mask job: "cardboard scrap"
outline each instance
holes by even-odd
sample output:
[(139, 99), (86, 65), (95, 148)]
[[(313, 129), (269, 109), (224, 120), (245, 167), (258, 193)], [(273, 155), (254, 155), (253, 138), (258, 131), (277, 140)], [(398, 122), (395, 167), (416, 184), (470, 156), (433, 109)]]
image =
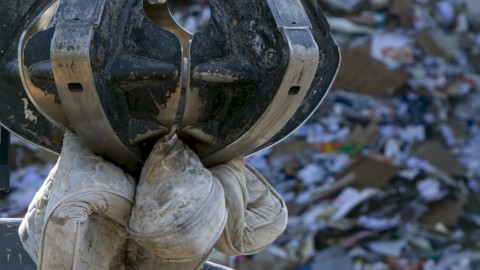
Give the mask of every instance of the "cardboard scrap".
[(421, 48), (430, 56), (442, 57), (448, 60), (453, 60), (458, 53), (461, 49), (456, 36), (450, 34), (444, 33), (439, 30), (431, 30), (425, 29), (417, 33), (416, 37), (416, 41)]
[(357, 126), (351, 134), (344, 143), (345, 145), (358, 144), (369, 146), (373, 144), (375, 140), (379, 134), (377, 125), (373, 120), (367, 127)]
[(372, 58), (370, 54), (370, 45), (362, 46), (347, 50), (342, 50), (342, 63), (337, 77), (334, 83), (336, 86), (347, 90), (352, 91), (379, 96), (388, 96), (401, 87), (405, 83), (409, 76), (407, 73), (401, 70), (389, 70), (383, 63)]
[(441, 170), (456, 176), (466, 177), (467, 170), (450, 151), (439, 142), (434, 140), (430, 140), (416, 147), (414, 151), (414, 154), (417, 158), (428, 161), (431, 164)]
[(447, 200), (443, 200), (429, 205), (429, 210), (422, 216), (421, 220), (422, 224), (429, 226), (434, 226), (439, 223), (443, 224), (449, 227), (456, 226), (459, 220), (459, 217), (462, 206), (460, 202), (451, 201)]
[(391, 164), (372, 155), (362, 156), (354, 160), (341, 171), (335, 178), (340, 179), (348, 175), (354, 175), (354, 180), (350, 186), (359, 189), (369, 188), (368, 187), (381, 189), (386, 186), (391, 178), (398, 174), (399, 168)]
[(431, 56), (442, 57), (446, 57), (446, 56), (441, 48), (439, 47), (431, 36), (429, 32), (429, 30), (425, 29), (423, 30), (418, 32), (416, 36), (416, 41), (421, 48), (429, 55)]

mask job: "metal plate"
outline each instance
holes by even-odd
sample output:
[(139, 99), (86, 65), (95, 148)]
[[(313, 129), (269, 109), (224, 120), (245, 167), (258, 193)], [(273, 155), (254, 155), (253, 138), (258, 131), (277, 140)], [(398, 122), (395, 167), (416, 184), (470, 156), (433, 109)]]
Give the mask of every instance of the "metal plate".
[(36, 265), (35, 263), (24, 249), (20, 241), (18, 231), (22, 219), (10, 219), (2, 218), (0, 221), (0, 265), (2, 269), (7, 270), (23, 270), (36, 269)]

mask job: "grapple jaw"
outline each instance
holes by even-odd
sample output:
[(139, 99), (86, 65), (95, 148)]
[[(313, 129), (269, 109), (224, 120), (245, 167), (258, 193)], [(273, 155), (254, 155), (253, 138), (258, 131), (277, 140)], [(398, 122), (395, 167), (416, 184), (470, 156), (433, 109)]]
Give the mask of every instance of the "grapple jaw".
[(222, 163), (240, 155), (247, 155), (276, 143), (289, 134), (308, 118), (319, 105), (327, 92), (337, 72), (339, 63), (339, 51), (323, 14), (310, 0), (210, 0), (211, 18), (205, 30), (192, 35), (178, 26), (172, 18), (164, 1), (115, 0), (51, 1), (44, 0), (20, 1), (25, 8), (15, 14), (22, 18), (12, 21), (16, 25), (0, 31), (0, 44), (5, 48), (0, 57), (0, 100), (7, 105), (0, 108), (0, 123), (21, 137), (56, 152), (61, 149), (63, 129), (72, 129), (96, 153), (109, 159), (129, 170), (136, 171), (150, 151), (153, 144), (159, 137), (175, 132), (196, 151), (206, 166)]

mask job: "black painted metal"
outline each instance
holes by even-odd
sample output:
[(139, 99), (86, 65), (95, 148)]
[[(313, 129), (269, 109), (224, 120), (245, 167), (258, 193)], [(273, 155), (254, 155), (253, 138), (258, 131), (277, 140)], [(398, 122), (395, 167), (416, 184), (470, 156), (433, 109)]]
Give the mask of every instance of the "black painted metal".
[[(183, 140), (191, 143), (193, 149), (209, 149), (205, 153), (212, 153), (227, 146), (240, 137), (253, 127), (271, 103), (279, 87), (288, 63), (288, 52), (286, 43), (277, 27), (266, 1), (248, 0), (237, 1), (219, 0), (209, 1), (213, 16), (206, 29), (194, 35), (190, 50), (191, 63), (190, 68), (191, 75), (190, 88), (198, 90), (198, 97), (192, 98), (187, 97), (186, 119), (196, 119), (193, 123), (182, 123), (183, 128), (180, 132)], [(303, 102), (294, 115), (276, 135), (258, 148), (244, 150), (246, 155), (258, 151), (279, 141), (299, 127), (316, 109), (326, 94), (336, 74), (340, 59), (338, 48), (325, 17), (314, 0), (301, 0), (312, 26), (312, 33), (320, 51), (320, 62), (311, 86)], [(218, 81), (206, 80), (195, 75), (201, 72), (222, 74)], [(232, 82), (223, 79), (233, 77), (238, 79)], [(200, 100), (201, 105), (194, 104)], [(197, 106), (202, 107), (199, 112)], [(195, 110), (188, 110), (193, 106)]]
[[(185, 117), (180, 133), (183, 140), (190, 142), (192, 149), (209, 149), (205, 153), (210, 154), (232, 143), (253, 127), (271, 103), (280, 85), (287, 68), (288, 60), (288, 45), (280, 32), (266, 1), (248, 0), (237, 1), (219, 0), (211, 0), (210, 7), (212, 12), (211, 19), (206, 29), (195, 34), (192, 40), (190, 51), (191, 92), (187, 93)], [(210, 80), (197, 75), (201, 73), (223, 74)], [(230, 77), (237, 78), (233, 81), (224, 81)]]
[(22, 219), (0, 219), (0, 269), (7, 270), (25, 270), (36, 269), (36, 265), (26, 251), (24, 250), (19, 238), (18, 231)]
[(8, 0), (0, 0), (0, 6), (2, 7), (0, 10), (0, 26), (2, 26), (0, 33), (0, 57), (5, 53), (10, 45), (12, 38), (18, 34), (18, 30), (17, 26), (22, 24), (22, 21), (25, 21), (28, 11), (33, 8), (36, 4), (36, 0), (18, 0), (14, 1)]
[[(0, 68), (0, 122), (11, 131), (16, 134), (31, 142), (56, 152), (60, 152), (62, 142), (57, 140), (59, 132), (52, 123), (39, 112), (29, 99), (24, 89), (21, 81), (17, 62), (18, 52), (18, 45), (22, 32), (35, 18), (43, 10), (53, 1), (49, 0), (20, 0), (16, 1), (8, 0), (0, 0), (0, 26)], [(28, 113), (30, 117), (26, 117)]]
[(0, 192), (7, 192), (10, 188), (10, 181), (9, 160), (10, 137), (10, 133), (8, 130), (1, 126), (0, 131)]
[[(142, 5), (142, 1), (128, 0), (121, 4), (113, 1), (107, 1), (104, 7), (102, 18), (91, 42), (90, 53), (90, 62), (96, 89), (103, 109), (110, 125), (122, 143), (129, 148), (131, 152), (143, 159), (148, 155), (152, 146), (149, 139), (155, 142), (157, 138), (169, 132), (173, 122), (158, 120), (165, 118), (160, 108), (173, 107), (174, 112), (170, 118), (175, 119), (177, 102), (173, 99), (180, 97), (179, 84), (182, 66), (182, 50), (180, 42), (175, 35), (158, 27), (146, 17)], [(49, 29), (34, 34), (28, 41), (24, 51), (24, 65), (28, 67), (30, 78), (34, 85), (43, 91), (47, 95), (53, 95), (56, 101), (61, 102), (56, 86), (50, 58), (50, 46), (56, 27), (53, 23)], [(68, 90), (82, 94), (82, 86), (75, 82), (70, 82)], [(89, 5), (88, 1), (75, 3), (81, 11), (83, 5)], [(57, 16), (67, 16), (60, 5), (58, 12), (63, 14)], [(75, 123), (65, 127), (76, 131)], [(115, 157), (106, 154), (106, 158), (116, 162)], [(84, 138), (88, 146), (88, 138)], [(90, 135), (95, 136), (94, 130)]]
[[(210, 0), (212, 15), (208, 28), (194, 35), (190, 48), (190, 90), (199, 92), (195, 98), (185, 93), (186, 111), (176, 113), (184, 116), (179, 133), (182, 139), (191, 145), (193, 149), (207, 149), (206, 154), (224, 148), (239, 138), (252, 127), (270, 104), (280, 84), (288, 64), (287, 45), (278, 28), (266, 1), (242, 0), (236, 1)], [(129, 0), (124, 2), (107, 1), (101, 22), (91, 43), (90, 58), (96, 89), (109, 124), (124, 145), (142, 160), (146, 158), (154, 142), (161, 136), (169, 132), (173, 125), (158, 120), (162, 112), (159, 108), (178, 105), (177, 101), (169, 103), (179, 91), (183, 61), (187, 48), (183, 48), (175, 35), (158, 27), (147, 18), (142, 7), (142, 1)], [(0, 0), (0, 24), (7, 15), (14, 19), (5, 21), (6, 26), (0, 30), (0, 122), (13, 132), (29, 141), (58, 153), (62, 144), (62, 128), (51, 123), (34, 105), (25, 92), (18, 72), (17, 55), (18, 42), (22, 31), (54, 0), (22, 0), (13, 5), (11, 0)], [(316, 108), (325, 95), (337, 70), (339, 59), (338, 49), (324, 16), (313, 0), (301, 0), (312, 26), (312, 33), (320, 51), (320, 61), (312, 86), (303, 102), (294, 115), (278, 134), (256, 149), (244, 149), (244, 153), (234, 153), (234, 155), (249, 154), (279, 141), (300, 125)], [(32, 83), (43, 90), (46, 95), (58, 96), (49, 59), (49, 47), (55, 24), (49, 29), (33, 35), (26, 45), (24, 64), (28, 67)], [(81, 86), (72, 83), (71, 91), (81, 91)], [(205, 78), (200, 74), (217, 73), (211, 78)], [(115, 162), (116, 157), (106, 157)]]

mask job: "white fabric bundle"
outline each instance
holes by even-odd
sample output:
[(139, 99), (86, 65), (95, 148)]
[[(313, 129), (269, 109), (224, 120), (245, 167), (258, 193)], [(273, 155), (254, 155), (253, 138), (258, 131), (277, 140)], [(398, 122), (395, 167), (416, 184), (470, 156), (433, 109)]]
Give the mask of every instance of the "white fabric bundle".
[(20, 228), (20, 236), (25, 248), (38, 264), (38, 269), (140, 269), (185, 270), (200, 269), (214, 248), (227, 254), (236, 255), (255, 253), (272, 243), (286, 228), (287, 212), (284, 202), (263, 177), (251, 167), (245, 165), (242, 157), (206, 170), (197, 155), (175, 136), (159, 140), (147, 159), (138, 183), (117, 167), (90, 152), (73, 133), (66, 132), (61, 157), (30, 205), (28, 213)]
[(245, 163), (243, 158), (237, 158), (225, 164), (211, 168), (212, 173), (222, 184), (226, 198), (226, 204), (229, 215), (226, 227), (221, 237), (214, 247), (222, 253), (236, 256), (256, 253), (270, 245), (285, 229), (287, 222), (288, 213), (284, 201), (267, 181), (253, 168), (249, 166), (245, 167)]
[(213, 247), (225, 225), (227, 216), (223, 190), (220, 184), (203, 165), (195, 153), (191, 150), (174, 135), (170, 140), (164, 142), (160, 140), (154, 147), (142, 170), (139, 183), (137, 187), (136, 198), (129, 223), (129, 230), (134, 240), (163, 258), (170, 260), (184, 261), (201, 258), (210, 253)]
[(136, 184), (134, 180), (117, 167), (95, 155), (82, 144), (75, 134), (67, 132), (64, 138), (64, 146), (62, 150), (61, 157), (32, 201), (27, 214), (19, 229), (20, 238), (26, 250), (36, 262), (39, 269), (115, 269), (122, 256), (123, 250), (128, 236), (124, 228), (129, 217), (133, 201)]

